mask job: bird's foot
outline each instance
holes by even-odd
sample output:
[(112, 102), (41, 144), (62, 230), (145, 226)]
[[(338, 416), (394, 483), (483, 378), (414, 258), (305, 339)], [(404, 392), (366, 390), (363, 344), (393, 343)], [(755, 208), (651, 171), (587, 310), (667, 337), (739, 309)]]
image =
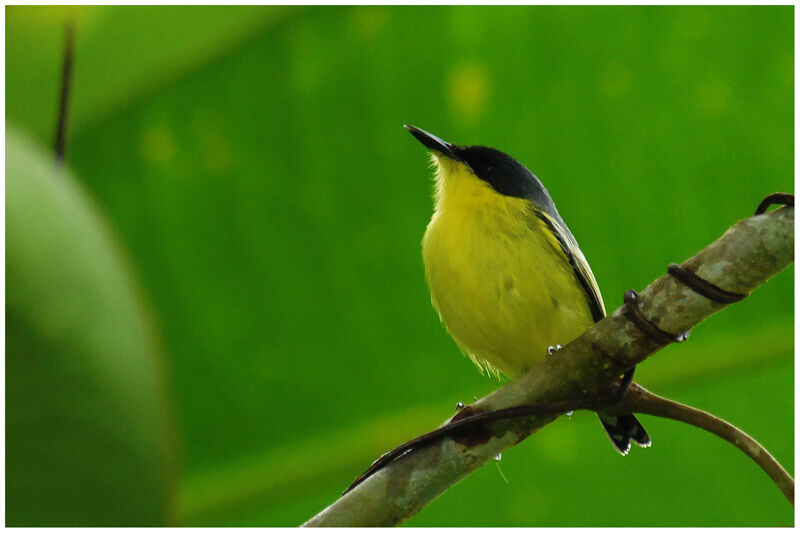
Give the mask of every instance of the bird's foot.
[(553, 346), (549, 346), (547, 349), (546, 358), (550, 358), (551, 357), (560, 350), (561, 350), (562, 346), (559, 344), (557, 344)]

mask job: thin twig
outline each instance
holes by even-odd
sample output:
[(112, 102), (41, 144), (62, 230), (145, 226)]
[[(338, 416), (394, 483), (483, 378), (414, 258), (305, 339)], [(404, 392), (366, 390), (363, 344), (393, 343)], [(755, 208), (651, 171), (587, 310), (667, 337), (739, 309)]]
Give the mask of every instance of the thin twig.
[(634, 384), (625, 399), (625, 405), (635, 412), (653, 415), (687, 423), (710, 432), (726, 440), (737, 447), (754, 461), (769, 476), (790, 502), (794, 505), (794, 480), (789, 474), (763, 446), (743, 431), (729, 423), (707, 412), (656, 395), (639, 386)]
[(74, 22), (70, 20), (65, 24), (64, 50), (58, 114), (56, 129), (55, 144), (55, 153), (56, 163), (60, 166), (64, 161), (66, 149), (67, 119), (69, 98), (72, 78), (72, 71), (74, 51)]
[(419, 448), (446, 437), (455, 437), (462, 433), (481, 430), (481, 426), (486, 423), (528, 417), (541, 414), (564, 414), (571, 411), (588, 409), (595, 410), (609, 405), (611, 401), (606, 398), (591, 398), (581, 400), (554, 402), (546, 404), (518, 406), (486, 412), (479, 412), (470, 416), (452, 421), (432, 431), (425, 433), (406, 442), (383, 454), (342, 493), (345, 495), (374, 473), (410, 451)]

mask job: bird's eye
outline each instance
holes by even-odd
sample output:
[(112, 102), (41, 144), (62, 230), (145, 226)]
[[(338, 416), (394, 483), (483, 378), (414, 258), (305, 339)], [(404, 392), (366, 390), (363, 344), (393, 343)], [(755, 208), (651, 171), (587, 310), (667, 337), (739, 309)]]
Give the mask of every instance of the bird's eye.
[(493, 172), (495, 168), (493, 165), (490, 165), (486, 167), (486, 170), (489, 172)]

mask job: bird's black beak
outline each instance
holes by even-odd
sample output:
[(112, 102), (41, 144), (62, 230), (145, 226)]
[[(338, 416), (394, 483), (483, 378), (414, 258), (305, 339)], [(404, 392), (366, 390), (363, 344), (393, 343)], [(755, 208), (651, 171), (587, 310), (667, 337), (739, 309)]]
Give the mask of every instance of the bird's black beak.
[(420, 142), (429, 149), (440, 153), (454, 159), (458, 159), (454, 151), (455, 146), (450, 144), (436, 136), (414, 126), (407, 124), (403, 126)]

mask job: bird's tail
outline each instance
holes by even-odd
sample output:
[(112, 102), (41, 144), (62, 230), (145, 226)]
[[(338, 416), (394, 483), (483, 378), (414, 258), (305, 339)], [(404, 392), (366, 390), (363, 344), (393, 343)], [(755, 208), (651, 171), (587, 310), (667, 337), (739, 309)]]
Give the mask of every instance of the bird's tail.
[(634, 415), (630, 413), (621, 415), (611, 415), (604, 413), (598, 413), (599, 418), (612, 443), (620, 454), (625, 455), (629, 452), (631, 445), (631, 440), (641, 447), (649, 447), (651, 444), (651, 439), (641, 424)]

